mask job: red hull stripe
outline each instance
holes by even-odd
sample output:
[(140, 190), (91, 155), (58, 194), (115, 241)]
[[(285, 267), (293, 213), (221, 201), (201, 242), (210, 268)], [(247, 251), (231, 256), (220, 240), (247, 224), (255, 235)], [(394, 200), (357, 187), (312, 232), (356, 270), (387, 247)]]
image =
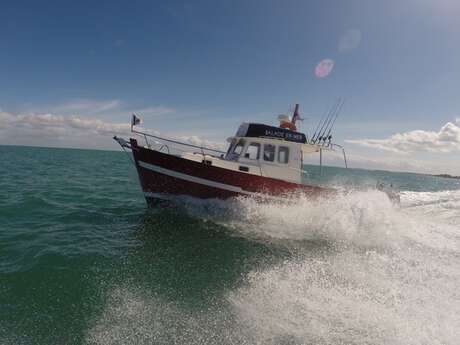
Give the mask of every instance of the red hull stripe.
[(253, 195), (257, 193), (245, 191), (240, 187), (230, 185), (205, 179), (171, 170), (147, 163), (142, 161), (138, 161), (138, 165), (146, 169), (154, 171), (158, 173), (186, 181), (203, 185), (224, 190), (247, 195)]

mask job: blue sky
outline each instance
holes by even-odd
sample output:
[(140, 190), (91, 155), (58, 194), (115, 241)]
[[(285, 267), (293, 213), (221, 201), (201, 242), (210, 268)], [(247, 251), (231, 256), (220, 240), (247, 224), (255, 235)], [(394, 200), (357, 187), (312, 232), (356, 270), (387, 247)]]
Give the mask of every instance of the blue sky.
[[(347, 100), (336, 127), (336, 141), (346, 144), (357, 165), (402, 170), (460, 172), (460, 165), (455, 159), (460, 149), (460, 133), (456, 119), (460, 117), (460, 63), (460, 2), (452, 0), (358, 1), (131, 1), (26, 1), (3, 2), (0, 6), (0, 115), (0, 144), (18, 144), (107, 148), (115, 148), (109, 140), (110, 125), (127, 122), (131, 111), (140, 111), (148, 127), (176, 136), (198, 136), (215, 142), (232, 134), (240, 122), (246, 120), (275, 123), (276, 115), (287, 111), (295, 103), (300, 103), (302, 112), (307, 118), (303, 125), (304, 130), (314, 127), (322, 114), (340, 96)], [(326, 78), (317, 78), (314, 73), (315, 66), (323, 59), (332, 59), (335, 67)], [(95, 120), (107, 130), (80, 133)], [(83, 125), (65, 122), (75, 118), (88, 121)], [(355, 41), (343, 43), (351, 33), (355, 34)]]

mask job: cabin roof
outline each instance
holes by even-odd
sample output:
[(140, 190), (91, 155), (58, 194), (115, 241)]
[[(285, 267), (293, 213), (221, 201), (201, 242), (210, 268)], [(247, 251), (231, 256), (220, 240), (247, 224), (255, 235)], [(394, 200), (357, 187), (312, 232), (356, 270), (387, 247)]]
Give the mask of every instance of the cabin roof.
[(235, 136), (238, 137), (268, 138), (285, 140), (286, 141), (303, 144), (307, 143), (307, 139), (305, 134), (278, 127), (263, 124), (255, 123), (242, 123), (238, 129)]
[(279, 137), (260, 136), (244, 135), (239, 135), (244, 133), (237, 132), (235, 136), (227, 138), (227, 141), (230, 142), (235, 139), (251, 138), (255, 141), (263, 143), (268, 143), (278, 145), (286, 145), (290, 144), (290, 146), (298, 146), (301, 151), (305, 154), (310, 154), (320, 152), (320, 150), (325, 151), (334, 151), (331, 147), (313, 143), (306, 142), (306, 143), (299, 142), (287, 140)]

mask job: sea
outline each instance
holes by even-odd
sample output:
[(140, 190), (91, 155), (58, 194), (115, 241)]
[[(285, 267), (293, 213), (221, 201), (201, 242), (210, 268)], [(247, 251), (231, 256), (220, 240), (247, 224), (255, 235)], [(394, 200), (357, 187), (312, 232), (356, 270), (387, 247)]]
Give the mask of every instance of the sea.
[[(142, 194), (135, 169), (126, 153), (111, 151), (0, 146), (0, 345), (35, 344), (386, 344), (460, 344), (460, 180), (406, 173), (325, 167), (320, 177), (317, 167), (306, 166), (305, 182), (333, 185), (346, 190), (338, 196), (311, 200), (300, 196), (286, 202), (259, 203), (245, 198), (225, 201), (178, 198), (173, 205), (147, 206)], [(381, 182), (401, 190), (401, 205), (396, 205), (374, 187)]]

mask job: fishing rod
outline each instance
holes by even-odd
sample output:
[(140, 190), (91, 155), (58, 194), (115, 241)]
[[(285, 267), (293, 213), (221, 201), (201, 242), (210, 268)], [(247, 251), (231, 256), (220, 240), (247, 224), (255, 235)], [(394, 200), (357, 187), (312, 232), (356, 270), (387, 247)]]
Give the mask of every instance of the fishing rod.
[(318, 140), (319, 143), (321, 141), (323, 136), (326, 129), (329, 125), (330, 121), (332, 117), (336, 112), (339, 105), (340, 99), (338, 99), (329, 112), (315, 139), (315, 144)]
[(339, 101), (333, 115), (328, 123), (325, 128), (319, 139), (319, 142), (323, 141), (323, 147), (330, 134), (326, 135), (325, 135), (329, 127), (330, 128), (331, 128), (333, 121), (338, 115), (340, 111), (343, 104), (343, 102), (342, 98), (339, 98)]
[(324, 119), (328, 113), (328, 110), (326, 110), (322, 117), (320, 119), (320, 121), (319, 121), (315, 130), (313, 133), (311, 140), (313, 143), (315, 139), (315, 137), (320, 126)]
[(322, 140), (324, 143), (327, 138), (326, 132), (331, 128), (333, 122), (340, 112), (342, 106), (343, 100), (342, 98), (339, 98), (338, 103), (333, 115), (330, 119), (330, 120), (326, 126), (322, 134)]
[(312, 142), (315, 143), (318, 139), (320, 133), (323, 129), (324, 126), (326, 122), (333, 110), (336, 105), (336, 103), (334, 103), (330, 109), (325, 113), (318, 124), (317, 128), (316, 128), (314, 133), (312, 137)]
[(332, 129), (336, 121), (343, 106), (345, 102), (345, 99), (342, 99), (342, 101), (331, 124), (328, 131), (326, 136), (323, 139), (323, 147), (326, 141), (327, 140), (331, 141), (332, 137), (331, 135)]
[(334, 103), (332, 107), (329, 110), (320, 127), (318, 133), (317, 131), (316, 136), (314, 142), (316, 143), (320, 138), (321, 132), (323, 131), (324, 127), (326, 124), (330, 116), (331, 116), (335, 109), (337, 105), (337, 103)]

